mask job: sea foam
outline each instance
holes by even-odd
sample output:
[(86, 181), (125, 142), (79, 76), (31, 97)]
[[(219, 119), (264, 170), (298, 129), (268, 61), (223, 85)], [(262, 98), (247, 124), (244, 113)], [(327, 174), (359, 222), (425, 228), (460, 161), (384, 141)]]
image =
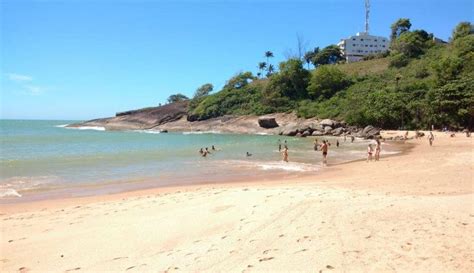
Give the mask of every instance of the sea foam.
[(65, 127), (63, 128), (69, 129), (86, 130), (91, 130), (104, 131), (106, 130), (105, 127), (97, 126), (82, 126), (78, 127)]

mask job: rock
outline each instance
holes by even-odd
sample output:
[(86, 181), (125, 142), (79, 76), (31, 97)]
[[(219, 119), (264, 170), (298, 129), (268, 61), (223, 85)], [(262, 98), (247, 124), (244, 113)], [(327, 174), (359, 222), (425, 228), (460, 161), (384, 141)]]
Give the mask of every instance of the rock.
[(306, 137), (311, 135), (311, 134), (310, 130), (308, 130), (304, 131), (301, 135), (301, 137)]
[(277, 123), (275, 118), (273, 117), (261, 117), (258, 119), (258, 123), (260, 127), (268, 129), (279, 127), (278, 123)]
[(294, 136), (298, 137), (302, 137), (302, 133), (299, 133), (299, 132)]
[(340, 127), (337, 128), (332, 130), (331, 132), (333, 136), (340, 136), (345, 131), (344, 128)]
[(161, 130), (160, 133), (168, 133), (168, 130), (164, 129), (165, 130)]
[(324, 129), (324, 134), (326, 135), (331, 133), (332, 129), (333, 128), (329, 126), (325, 126)]
[(324, 126), (320, 124), (316, 123), (313, 123), (308, 126), (314, 131), (322, 131), (324, 130)]
[(293, 124), (294, 125), (289, 125), (284, 128), (282, 132), (282, 135), (291, 136), (295, 136), (299, 131), (298, 126)]
[(312, 134), (312, 136), (322, 136), (325, 134), (323, 132), (319, 131), (313, 131)]
[(326, 119), (322, 120), (319, 124), (324, 127), (328, 126), (332, 128), (335, 127), (336, 123), (336, 122), (330, 119)]
[(373, 139), (376, 136), (380, 135), (380, 133), (381, 129), (374, 127), (370, 125), (367, 125), (360, 133), (359, 131), (359, 136), (365, 138), (369, 139)]

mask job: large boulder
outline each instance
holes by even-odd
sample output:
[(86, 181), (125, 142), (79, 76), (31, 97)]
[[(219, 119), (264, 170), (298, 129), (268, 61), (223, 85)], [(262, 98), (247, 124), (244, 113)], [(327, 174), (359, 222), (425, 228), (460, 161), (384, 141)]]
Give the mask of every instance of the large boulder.
[(277, 123), (275, 118), (273, 117), (261, 117), (258, 119), (258, 123), (260, 127), (268, 129), (279, 127), (278, 123)]
[(333, 136), (340, 136), (345, 131), (344, 128), (340, 127), (337, 128), (332, 130), (331, 132)]
[(325, 126), (327, 127), (324, 127), (324, 133), (325, 135), (330, 134), (333, 129), (329, 126)]
[(311, 131), (309, 130), (304, 131), (301, 135), (301, 137), (306, 137), (311, 135)]
[(380, 133), (381, 129), (379, 128), (374, 127), (370, 125), (367, 125), (359, 134), (359, 136), (367, 139), (371, 139), (375, 138), (375, 137), (380, 135)]
[(289, 125), (285, 127), (282, 131), (282, 135), (291, 136), (295, 136), (299, 131), (298, 126), (296, 125)]
[(330, 119), (324, 119), (318, 123), (320, 124), (320, 125), (324, 127), (329, 127), (334, 128), (337, 123), (337, 122), (334, 121)]
[(312, 134), (312, 136), (322, 136), (325, 134), (323, 132), (319, 131), (313, 131)]
[(314, 131), (322, 131), (324, 130), (324, 126), (320, 124), (316, 123), (312, 123), (309, 125), (310, 129), (312, 129)]

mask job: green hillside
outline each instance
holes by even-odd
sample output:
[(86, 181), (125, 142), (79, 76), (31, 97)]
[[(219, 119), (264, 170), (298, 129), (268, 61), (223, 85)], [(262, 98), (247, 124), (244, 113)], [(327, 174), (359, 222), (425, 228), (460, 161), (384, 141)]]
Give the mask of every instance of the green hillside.
[[(392, 32), (390, 53), (383, 56), (370, 56), (370, 60), (343, 65), (341, 53), (337, 47), (333, 45), (306, 53), (303, 60), (295, 58), (280, 63), (277, 70), (266, 62), (259, 63), (260, 70), (256, 77), (252, 72), (242, 72), (229, 79), (223, 89), (213, 94), (209, 94), (213, 87), (209, 83), (198, 89), (194, 98), (189, 101), (189, 120), (201, 120), (224, 115), (263, 114), (278, 112), (296, 111), (299, 116), (304, 117), (332, 118), (345, 121), (352, 125), (364, 126), (369, 124), (388, 129), (406, 128), (413, 129), (447, 126), (454, 128), (473, 128), (474, 104), (474, 36), (471, 23), (460, 23), (453, 32), (453, 36), (448, 44), (434, 44), (433, 35), (423, 30), (410, 30), (409, 20), (400, 20), (391, 25)], [(265, 53), (267, 60), (273, 56), (270, 51)], [(304, 66), (313, 64), (314, 69), (308, 70)], [(266, 72), (266, 77), (261, 76)]]

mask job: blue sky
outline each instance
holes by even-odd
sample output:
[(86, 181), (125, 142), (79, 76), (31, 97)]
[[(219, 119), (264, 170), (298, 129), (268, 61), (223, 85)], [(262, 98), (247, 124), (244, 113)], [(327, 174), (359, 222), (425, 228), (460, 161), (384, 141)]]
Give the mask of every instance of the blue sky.
[[(155, 105), (165, 101), (170, 94), (178, 92), (191, 96), (196, 88), (209, 81), (218, 89), (235, 73), (246, 70), (257, 72), (257, 63), (264, 60), (263, 53), (267, 50), (274, 51), (275, 57), (271, 62), (275, 64), (285, 59), (285, 52), (296, 50), (296, 39), (297, 33), (306, 40), (308, 48), (336, 43), (342, 38), (364, 30), (364, 0), (278, 1), (263, 0), (245, 1), (129, 1), (93, 0), (46, 1), (0, 0), (0, 117), (26, 119), (87, 119), (99, 117), (113, 116), (115, 112)], [(412, 29), (424, 29), (443, 39), (448, 39), (454, 26), (461, 21), (473, 21), (473, 0), (372, 0), (371, 18), (371, 34), (389, 37), (389, 25), (400, 17), (411, 18)]]

